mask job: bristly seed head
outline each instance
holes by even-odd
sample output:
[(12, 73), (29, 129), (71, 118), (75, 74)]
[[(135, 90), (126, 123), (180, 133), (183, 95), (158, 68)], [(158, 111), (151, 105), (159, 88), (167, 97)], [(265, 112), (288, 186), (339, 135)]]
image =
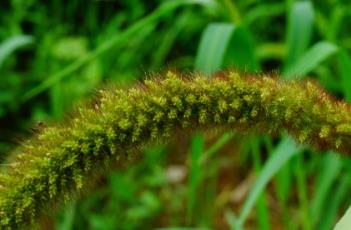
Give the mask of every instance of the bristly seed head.
[(334, 101), (314, 83), (308, 81), (300, 83), (295, 81), (289, 82), (265, 76), (253, 77), (243, 77), (237, 72), (229, 72), (220, 77), (211, 79), (198, 74), (194, 77), (185, 79), (172, 72), (168, 72), (165, 79), (153, 79), (145, 81), (144, 85), (127, 90), (100, 90), (101, 97), (98, 104), (94, 104), (93, 108), (79, 107), (77, 115), (64, 125), (43, 128), (36, 139), (27, 142), (19, 150), (24, 154), (18, 154), (0, 175), (0, 229), (15, 229), (32, 223), (43, 213), (48, 201), (55, 201), (59, 199), (68, 200), (70, 193), (83, 187), (90, 174), (119, 160), (127, 159), (144, 145), (170, 138), (175, 131), (222, 127), (236, 129), (242, 131), (255, 131), (273, 133), (284, 129), (301, 142), (309, 143), (320, 149), (331, 149), (351, 155), (351, 111), (348, 105)]

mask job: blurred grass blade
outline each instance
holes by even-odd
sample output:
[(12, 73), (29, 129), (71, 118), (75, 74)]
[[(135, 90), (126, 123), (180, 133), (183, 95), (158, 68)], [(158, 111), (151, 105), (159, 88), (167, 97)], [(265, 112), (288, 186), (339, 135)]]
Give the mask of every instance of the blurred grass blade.
[(33, 37), (28, 35), (16, 35), (18, 36), (11, 37), (7, 39), (0, 44), (0, 69), (7, 57), (11, 54), (17, 49), (30, 44), (33, 43)]
[(256, 53), (256, 47), (253, 39), (251, 35), (247, 29), (243, 27), (237, 27), (230, 42), (230, 46), (228, 48), (227, 52), (224, 57), (223, 63), (223, 67), (236, 68), (246, 71), (254, 72), (260, 69)]
[(308, 186), (305, 166), (307, 164), (304, 160), (303, 155), (298, 155), (291, 163), (293, 166), (293, 168), (295, 175), (298, 201), (299, 205), (299, 210), (298, 212), (301, 219), (301, 227), (306, 230), (310, 230), (313, 229), (312, 226), (311, 221), (312, 223), (309, 213), (309, 209), (308, 190)]
[(201, 156), (203, 152), (204, 146), (204, 135), (201, 133), (194, 135), (191, 145), (191, 156), (189, 177), (188, 184), (189, 188), (188, 203), (188, 211), (187, 220), (188, 224), (192, 224), (194, 216), (195, 205), (197, 200), (197, 196), (198, 188), (200, 184), (202, 175), (201, 174), (201, 167), (200, 162)]
[[(270, 225), (269, 210), (267, 203), (266, 193), (263, 189), (256, 202), (257, 223), (257, 227), (262, 230), (267, 230), (271, 229)], [(261, 141), (259, 137), (255, 137), (250, 140), (250, 145), (253, 161), (254, 166), (255, 174), (259, 176), (262, 172), (261, 167), (262, 169), (262, 163), (260, 151), (260, 143)]]
[(285, 72), (284, 77), (288, 79), (305, 77), (304, 76), (315, 68), (320, 64), (338, 51), (338, 47), (335, 45), (331, 43), (324, 41), (320, 42), (319, 42), (314, 45), (308, 50)]
[(191, 20), (191, 14), (182, 14), (184, 15), (180, 15), (178, 19), (175, 23), (173, 27), (165, 34), (164, 38), (162, 38), (161, 42), (154, 55), (153, 56), (152, 65), (151, 63), (152, 68), (159, 68), (163, 65), (167, 55), (173, 46), (174, 43), (181, 32), (188, 24), (189, 20)]
[(259, 60), (272, 59), (276, 59), (280, 60), (284, 58), (286, 55), (286, 51), (285, 47), (283, 43), (261, 43), (257, 48), (257, 56)]
[(305, 51), (308, 48), (311, 38), (312, 31), (314, 19), (314, 12), (313, 7), (310, 1), (296, 1), (293, 5), (289, 14), (287, 34), (287, 49), (288, 55), (285, 64), (285, 71), (293, 65)]
[(338, 54), (338, 59), (339, 69), (341, 80), (341, 85), (343, 92), (345, 100), (349, 101), (350, 103), (351, 99), (351, 74), (350, 76), (351, 70), (351, 58), (349, 54), (344, 50), (340, 50), (340, 51)]
[(195, 70), (200, 70), (208, 75), (225, 67), (231, 67), (255, 71), (258, 69), (258, 62), (255, 54), (254, 43), (249, 33), (242, 27), (237, 27), (229, 23), (212, 23), (204, 30), (197, 53), (195, 64)]
[(118, 44), (126, 44), (133, 35), (137, 33), (149, 24), (156, 23), (157, 19), (169, 13), (174, 10), (183, 5), (194, 4), (202, 4), (206, 5), (211, 4), (216, 4), (212, 1), (208, 0), (175, 0), (171, 1), (167, 1), (154, 11), (150, 14), (137, 22), (124, 31), (120, 33), (109, 39), (103, 43), (94, 50), (66, 67), (62, 70), (51, 76), (36, 87), (24, 94), (21, 101), (22, 103), (27, 101), (51, 87), (51, 86), (65, 77), (71, 74), (87, 63), (108, 51), (112, 48)]
[(295, 142), (291, 138), (285, 137), (276, 148), (271, 156), (268, 160), (263, 167), (261, 172), (251, 190), (244, 204), (239, 217), (239, 221), (242, 227), (249, 215), (254, 205), (264, 189), (273, 176), (278, 172), (280, 168), (286, 164), (291, 158), (302, 150), (302, 147), (297, 146)]
[(254, 8), (245, 13), (245, 19), (244, 21), (245, 25), (249, 25), (251, 26), (255, 23), (259, 21), (261, 19), (265, 19), (281, 15), (285, 12), (286, 8), (286, 4), (285, 2), (281, 2), (275, 3), (272, 2), (268, 3), (262, 2), (259, 4)]
[(76, 200), (74, 200), (68, 204), (63, 213), (62, 217), (60, 221), (55, 227), (55, 229), (60, 230), (69, 230), (73, 229), (75, 215), (76, 209)]
[(231, 230), (243, 230), (242, 226), (239, 224), (238, 219), (232, 211), (228, 209), (228, 210), (225, 211), (225, 217), (226, 221), (228, 224)]
[(227, 14), (229, 19), (230, 18), (233, 23), (237, 25), (241, 24), (241, 16), (239, 12), (238, 8), (235, 1), (229, 0), (220, 0), (221, 4), (222, 2), (222, 8), (224, 9), (226, 16)]
[(336, 225), (334, 229), (335, 230), (350, 230), (351, 228), (351, 207), (350, 207)]
[(205, 164), (208, 159), (209, 159), (217, 152), (234, 137), (234, 133), (232, 132), (226, 132), (213, 144), (203, 153), (201, 157), (200, 162), (201, 165)]
[(319, 175), (314, 196), (311, 202), (311, 218), (313, 223), (316, 224), (321, 218), (325, 202), (329, 202), (328, 197), (332, 193), (334, 193), (333, 188), (334, 183), (337, 179), (340, 174), (342, 167), (342, 163), (339, 156), (334, 153), (330, 152), (324, 156), (323, 163), (321, 167), (321, 172)]
[(232, 36), (236, 27), (232, 24), (226, 23), (212, 23), (204, 30), (196, 56), (195, 67), (196, 70), (200, 70), (205, 73), (209, 74), (219, 70), (223, 67), (223, 60), (228, 47)]

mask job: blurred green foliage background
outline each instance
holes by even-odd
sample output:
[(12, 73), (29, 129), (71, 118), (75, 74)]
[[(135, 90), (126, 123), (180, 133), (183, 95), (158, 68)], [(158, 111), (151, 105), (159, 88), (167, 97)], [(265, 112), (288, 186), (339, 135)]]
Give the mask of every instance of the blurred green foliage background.
[[(228, 68), (233, 68), (248, 73), (269, 73), (286, 79), (310, 77), (316, 79), (326, 90), (340, 99), (351, 101), (351, 3), (347, 0), (316, 0), (312, 1), (282, 0), (100, 0), (9, 0), (0, 2), (0, 157), (3, 162), (9, 152), (24, 139), (40, 130), (43, 125), (65, 119), (76, 103), (92, 97), (97, 89), (107, 87), (111, 84), (130, 85), (146, 77), (172, 69), (185, 73), (200, 71), (210, 74)], [(87, 190), (64, 204), (59, 204), (39, 226), (43, 229), (262, 229), (331, 229), (350, 204), (351, 178), (351, 160), (331, 152), (317, 153), (305, 146), (298, 146), (286, 135), (273, 139), (267, 136), (250, 136), (237, 133), (224, 133), (212, 132), (177, 138), (166, 145), (153, 146), (146, 150), (143, 159), (134, 166), (108, 172), (105, 177), (92, 178)]]

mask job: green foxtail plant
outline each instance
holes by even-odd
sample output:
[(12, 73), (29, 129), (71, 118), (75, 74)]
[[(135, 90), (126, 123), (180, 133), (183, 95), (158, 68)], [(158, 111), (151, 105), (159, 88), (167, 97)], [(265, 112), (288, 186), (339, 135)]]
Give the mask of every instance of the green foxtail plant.
[(273, 134), (278, 133), (283, 129), (293, 136), (298, 142), (310, 144), (318, 149), (330, 149), (347, 154), (351, 154), (351, 117), (350, 106), (327, 95), (321, 88), (311, 81), (286, 81), (266, 76), (242, 76), (235, 71), (219, 74), (212, 79), (196, 74), (186, 77), (170, 72), (164, 77), (156, 77), (130, 89), (101, 90), (97, 101), (93, 106), (79, 108), (77, 114), (64, 124), (45, 128), (35, 137), (25, 142), (9, 162), (9, 166), (3, 169), (0, 175), (0, 229), (14, 229), (33, 224), (49, 206), (61, 199), (66, 198), (75, 191), (80, 190), (87, 180), (87, 176), (92, 175), (98, 168), (105, 168), (146, 145), (155, 142), (165, 141), (178, 131), (219, 128), (241, 132), (263, 132)]

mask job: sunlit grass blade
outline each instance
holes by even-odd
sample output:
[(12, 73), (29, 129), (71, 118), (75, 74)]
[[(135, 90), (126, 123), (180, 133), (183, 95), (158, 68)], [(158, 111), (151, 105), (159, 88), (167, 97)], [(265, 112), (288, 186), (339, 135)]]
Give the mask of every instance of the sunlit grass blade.
[(230, 46), (229, 46), (224, 58), (223, 63), (224, 67), (236, 68), (241, 70), (253, 72), (258, 71), (260, 68), (257, 57), (256, 52), (256, 46), (251, 34), (245, 27), (240, 26), (235, 29), (233, 36), (230, 42)]
[(223, 67), (223, 63), (224, 57), (230, 43), (230, 40), (235, 30), (235, 26), (233, 24), (225, 23), (212, 23), (204, 30), (196, 56), (195, 67), (196, 70), (200, 70), (205, 73), (209, 74), (215, 71), (219, 70)]
[(314, 10), (312, 5), (310, 1), (296, 1), (292, 6), (291, 10), (289, 12), (287, 35), (287, 39), (286, 41), (287, 47), (287, 51), (288, 55), (285, 62), (285, 71), (293, 65), (305, 51), (308, 48), (311, 38), (312, 31), (314, 19)]
[(7, 57), (15, 51), (15, 50), (27, 45), (31, 44), (34, 40), (32, 36), (26, 35), (16, 35), (18, 36), (14, 36), (7, 39), (0, 44), (0, 68), (2, 67), (3, 63)]
[(231, 67), (249, 70), (258, 70), (258, 65), (254, 50), (254, 44), (248, 32), (243, 28), (234, 26), (233, 24), (225, 23), (212, 23), (207, 27), (203, 33), (196, 57), (195, 68), (196, 70), (200, 70), (205, 73), (209, 74), (219, 70), (225, 67)]
[(243, 230), (243, 228), (240, 224), (237, 217), (231, 210), (226, 210), (225, 213), (225, 219), (229, 226), (231, 230)]
[(289, 79), (294, 78), (300, 78), (304, 76), (315, 68), (327, 59), (338, 51), (338, 47), (335, 45), (331, 43), (324, 41), (320, 42), (319, 42), (314, 45), (309, 49), (285, 72), (284, 77)]
[(346, 212), (343, 217), (339, 220), (334, 229), (335, 230), (347, 230), (351, 229), (351, 206)]
[(264, 165), (261, 172), (258, 177), (249, 194), (241, 210), (239, 217), (239, 222), (241, 226), (243, 226), (259, 196), (265, 188), (268, 183), (271, 179), (279, 170), (283, 166), (295, 155), (302, 151), (302, 147), (297, 146), (293, 140), (289, 138), (284, 138), (277, 147), (276, 147), (271, 156), (268, 160)]

